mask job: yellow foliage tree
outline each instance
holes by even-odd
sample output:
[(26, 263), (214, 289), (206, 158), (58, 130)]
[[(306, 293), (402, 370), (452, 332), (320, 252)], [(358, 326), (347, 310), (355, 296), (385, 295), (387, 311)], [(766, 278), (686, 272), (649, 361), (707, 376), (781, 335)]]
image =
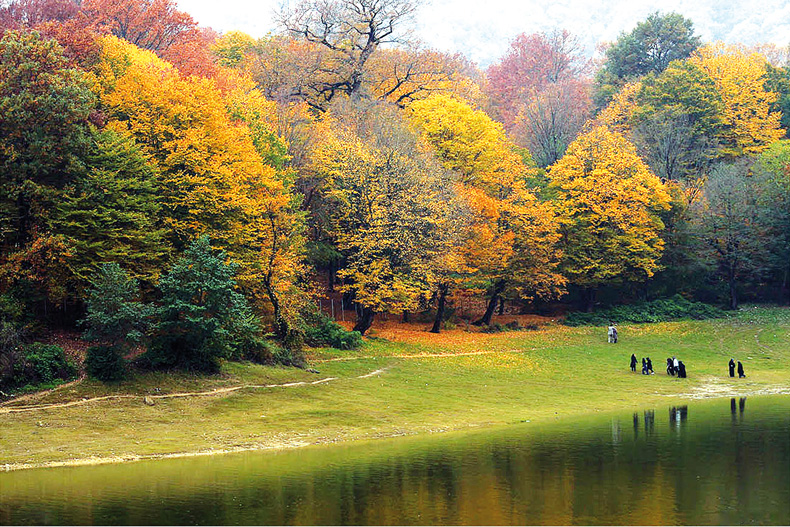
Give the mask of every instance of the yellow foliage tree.
[(160, 191), (164, 214), (162, 220), (175, 247), (183, 247), (187, 241), (201, 235), (207, 235), (241, 265), (239, 280), (255, 297), (260, 290), (273, 304), (277, 334), (286, 337), (288, 326), (277, 292), (292, 285), (301, 249), (301, 217), (286, 178), (272, 166), (283, 148), (266, 128), (265, 119), (269, 106), (244, 78), (226, 79), (226, 99), (212, 80), (195, 77), (183, 78), (176, 69), (152, 54), (114, 37), (103, 37), (102, 56), (96, 70), (96, 89), (108, 118), (107, 127), (134, 139), (160, 168)]
[(723, 143), (722, 154), (729, 157), (736, 157), (764, 151), (770, 144), (784, 137), (784, 132), (780, 127), (780, 113), (771, 111), (771, 105), (776, 101), (777, 95), (764, 88), (767, 61), (763, 55), (751, 52), (740, 46), (730, 46), (719, 42), (699, 48), (688, 61), (702, 69), (714, 82), (723, 102), (723, 118), (725, 126), (721, 138)]
[(477, 270), (477, 279), (491, 291), (489, 306), (480, 323), (488, 324), (501, 294), (509, 287), (523, 297), (539, 296), (548, 297), (559, 294), (566, 280), (557, 272), (558, 256), (555, 245), (559, 237), (553, 206), (537, 200), (529, 185), (537, 170), (526, 164), (506, 136), (503, 127), (489, 118), (486, 114), (451, 96), (438, 94), (412, 103), (408, 109), (412, 123), (446, 167), (460, 175), (459, 193), (471, 211), (470, 238), (463, 251), (467, 266)]
[(642, 87), (641, 82), (633, 82), (625, 84), (614, 96), (609, 104), (600, 113), (597, 120), (597, 124), (605, 126), (612, 130), (624, 135), (629, 131), (634, 115), (638, 108), (638, 96)]
[(343, 291), (350, 293), (363, 310), (354, 329), (363, 333), (372, 325), (375, 313), (409, 311), (417, 307), (432, 283), (436, 262), (446, 254), (442, 224), (448, 199), (441, 168), (418, 149), (415, 138), (407, 128), (400, 124), (397, 110), (385, 104), (373, 104), (369, 109), (349, 103), (349, 107), (336, 109), (329, 135), (313, 156), (313, 170), (323, 181), (324, 195), (328, 202), (330, 230), (338, 248), (346, 257), (347, 265), (337, 274), (345, 280)]
[(597, 288), (604, 283), (628, 281), (642, 281), (652, 276), (658, 269), (664, 243), (660, 236), (663, 226), (658, 213), (669, 208), (670, 196), (665, 186), (639, 157), (634, 146), (621, 135), (603, 126), (598, 126), (572, 143), (564, 157), (550, 168), (551, 185), (559, 191), (557, 206), (562, 219), (563, 271), (571, 282), (588, 292), (588, 309), (592, 308)]

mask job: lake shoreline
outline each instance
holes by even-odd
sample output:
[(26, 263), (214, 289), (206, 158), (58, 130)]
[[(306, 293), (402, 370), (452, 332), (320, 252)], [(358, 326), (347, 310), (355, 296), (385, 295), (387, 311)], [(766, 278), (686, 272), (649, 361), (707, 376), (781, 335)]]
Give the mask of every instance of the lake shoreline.
[[(155, 454), (130, 454), (115, 456), (95, 456), (84, 458), (77, 458), (61, 461), (54, 461), (35, 463), (12, 463), (0, 465), (0, 472), (12, 472), (39, 469), (106, 465), (184, 458), (213, 456), (247, 452), (258, 452), (292, 450), (305, 447), (332, 444), (348, 444), (365, 441), (383, 440), (406, 436), (415, 437), (439, 433), (461, 432), (465, 430), (480, 430), (508, 425), (494, 424), (484, 425), (469, 423), (465, 426), (438, 430), (407, 433), (396, 433), (371, 437), (336, 438), (318, 442), (298, 441), (290, 441), (217, 449)], [(669, 398), (684, 401), (708, 399), (719, 399), (773, 395), (790, 395), (790, 386), (768, 386), (756, 390), (742, 391), (733, 391), (725, 393), (693, 393), (665, 396)], [(562, 420), (570, 420), (577, 419), (585, 414), (564, 415)], [(614, 408), (608, 411), (614, 413), (624, 410), (621, 408)]]
[[(310, 349), (308, 359), (311, 370), (227, 361), (219, 374), (209, 376), (178, 372), (135, 372), (122, 383), (104, 384), (88, 378), (52, 390), (26, 395), (23, 400), (0, 407), (0, 471), (111, 464), (250, 451), (277, 451), (313, 445), (345, 444), (403, 436), (417, 436), (528, 423), (532, 426), (581, 416), (642, 409), (706, 399), (790, 393), (790, 308), (758, 308), (746, 309), (729, 318), (621, 326), (621, 342), (610, 345), (602, 328), (547, 324), (536, 330), (488, 334), (457, 329), (431, 335), (422, 326), (390, 323), (358, 350)], [(678, 356), (689, 367), (689, 378), (672, 377), (659, 370), (650, 377), (629, 371), (630, 355), (653, 358), (654, 365), (663, 363), (662, 356)], [(727, 362), (732, 357), (745, 362), (746, 379), (728, 377)]]

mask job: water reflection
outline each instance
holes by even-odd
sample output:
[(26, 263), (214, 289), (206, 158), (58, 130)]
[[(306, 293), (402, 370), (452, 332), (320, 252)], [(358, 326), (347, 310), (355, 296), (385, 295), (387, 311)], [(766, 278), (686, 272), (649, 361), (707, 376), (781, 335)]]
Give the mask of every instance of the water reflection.
[(683, 405), (685, 406), (671, 407), (669, 410), (669, 419), (670, 427), (679, 428), (687, 422), (688, 416), (688, 405)]
[[(741, 421), (732, 428), (724, 401), (694, 404), (694, 419), (690, 421), (688, 405), (549, 425), (511, 427), (492, 432), (371, 443), (270, 454), (249, 454), (113, 466), (0, 474), (0, 524), (374, 524), (790, 524), (790, 398), (752, 399), (747, 420), (744, 399), (730, 401), (730, 414)], [(632, 418), (633, 436), (620, 425)]]

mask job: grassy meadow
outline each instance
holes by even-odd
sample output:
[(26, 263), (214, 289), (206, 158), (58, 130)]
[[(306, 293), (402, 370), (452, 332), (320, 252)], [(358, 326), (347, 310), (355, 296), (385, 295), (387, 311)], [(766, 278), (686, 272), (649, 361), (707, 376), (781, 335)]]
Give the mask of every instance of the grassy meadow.
[[(427, 333), (427, 327), (389, 323), (374, 331), (361, 350), (311, 349), (309, 365), (320, 373), (289, 368), (227, 363), (220, 375), (207, 377), (158, 373), (142, 374), (120, 384), (106, 385), (85, 379), (51, 391), (22, 397), (0, 406), (0, 467), (17, 468), (78, 460), (118, 460), (197, 452), (274, 448), (456, 430), (529, 421), (535, 425), (569, 416), (629, 408), (637, 409), (670, 400), (763, 393), (790, 393), (790, 308), (747, 307), (725, 319), (619, 326), (620, 343), (607, 344), (605, 327), (566, 327), (547, 320), (536, 330), (486, 334), (456, 329), (437, 335)], [(629, 372), (630, 354), (651, 357), (656, 374), (649, 377)], [(667, 356), (677, 355), (687, 365), (688, 379), (669, 378), (663, 370)], [(726, 371), (730, 356), (744, 363), (747, 379), (729, 379)], [(187, 395), (215, 390), (209, 395)]]

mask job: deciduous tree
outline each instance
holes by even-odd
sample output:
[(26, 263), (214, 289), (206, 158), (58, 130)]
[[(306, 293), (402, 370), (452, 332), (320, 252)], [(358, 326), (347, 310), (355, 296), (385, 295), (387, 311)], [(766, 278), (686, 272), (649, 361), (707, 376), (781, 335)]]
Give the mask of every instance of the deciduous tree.
[(402, 26), (415, 11), (417, 5), (411, 0), (338, 0), (326, 1), (304, 0), (292, 9), (281, 14), (281, 22), (290, 34), (315, 44), (329, 52), (326, 58), (326, 65), (321, 71), (326, 74), (309, 82), (307, 95), (315, 105), (322, 108), (338, 94), (358, 95), (363, 85), (367, 63), (379, 47), (386, 44), (405, 41)]
[(771, 111), (771, 106), (777, 99), (776, 94), (765, 90), (766, 62), (764, 56), (754, 53), (749, 53), (741, 47), (716, 44), (700, 48), (689, 60), (691, 64), (697, 67), (711, 78), (722, 101), (722, 117), (724, 125), (721, 135), (722, 146), (721, 153), (729, 158), (760, 152), (773, 142), (783, 137), (784, 131), (779, 126), (781, 114)]
[(550, 171), (551, 183), (560, 193), (557, 205), (562, 221), (563, 270), (570, 282), (587, 291), (588, 309), (592, 309), (597, 288), (604, 284), (620, 282), (643, 282), (656, 272), (664, 244), (660, 236), (663, 224), (658, 213), (668, 208), (670, 198), (664, 186), (639, 157), (634, 146), (621, 135), (599, 126), (572, 143), (566, 154)]
[(333, 127), (334, 134), (316, 153), (314, 168), (326, 181), (326, 197), (333, 205), (330, 219), (332, 235), (341, 251), (346, 255), (346, 266), (337, 273), (345, 279), (345, 289), (361, 307), (361, 314), (354, 329), (364, 334), (371, 326), (375, 314), (388, 311), (402, 312), (414, 309), (427, 292), (432, 282), (434, 265), (442, 250), (438, 229), (442, 214), (441, 208), (448, 200), (442, 195), (452, 189), (442, 176), (444, 172), (433, 162), (430, 156), (420, 152), (414, 137), (405, 125), (399, 123), (398, 112), (384, 104), (359, 103), (365, 106), (352, 106), (334, 110), (344, 118)]
[(105, 27), (114, 35), (144, 49), (160, 52), (181, 41), (193, 38), (197, 30), (197, 25), (190, 15), (177, 9), (174, 0), (85, 0), (82, 4), (82, 9), (98, 24)]
[(489, 324), (496, 303), (507, 288), (516, 289), (525, 297), (536, 295), (549, 297), (558, 293), (565, 281), (556, 271), (557, 255), (554, 245), (558, 238), (553, 209), (550, 204), (539, 202), (529, 187), (535, 169), (526, 166), (512, 144), (506, 138), (502, 126), (494, 122), (484, 113), (457, 99), (443, 95), (434, 95), (409, 106), (411, 121), (445, 166), (461, 176), (459, 192), (470, 210), (471, 218), (469, 242), (463, 251), (467, 266), (477, 271), (477, 283), (486, 287), (491, 293), (489, 308), (480, 323)]
[(624, 84), (636, 80), (649, 73), (661, 73), (673, 60), (681, 60), (690, 56), (700, 46), (700, 37), (694, 34), (693, 21), (673, 12), (666, 14), (655, 12), (648, 16), (646, 20), (639, 23), (629, 34), (621, 33), (617, 41), (606, 50), (606, 62), (596, 75), (596, 87), (595, 102), (600, 107), (606, 106), (611, 98)]
[(737, 309), (739, 304), (737, 291), (739, 282), (748, 277), (755, 277), (765, 271), (768, 257), (768, 246), (763, 240), (762, 226), (757, 215), (759, 190), (756, 179), (748, 176), (749, 162), (744, 160), (733, 165), (721, 164), (714, 169), (705, 184), (703, 197), (694, 204), (693, 220), (696, 234), (701, 242), (698, 246), (701, 256), (727, 284), (729, 308)]

